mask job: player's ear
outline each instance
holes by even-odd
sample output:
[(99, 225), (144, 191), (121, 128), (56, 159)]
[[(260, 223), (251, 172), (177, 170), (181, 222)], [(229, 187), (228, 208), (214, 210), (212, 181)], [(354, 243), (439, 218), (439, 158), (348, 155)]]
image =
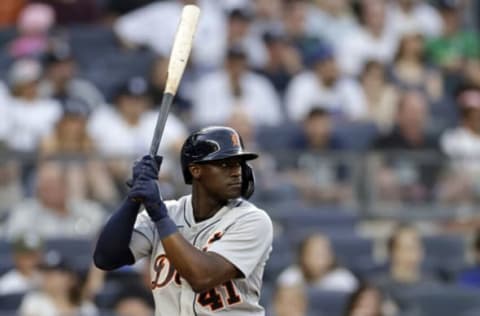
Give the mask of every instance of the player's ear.
[(190, 173), (191, 174), (193, 179), (199, 179), (201, 174), (201, 169), (199, 165), (197, 164), (192, 164), (188, 166)]

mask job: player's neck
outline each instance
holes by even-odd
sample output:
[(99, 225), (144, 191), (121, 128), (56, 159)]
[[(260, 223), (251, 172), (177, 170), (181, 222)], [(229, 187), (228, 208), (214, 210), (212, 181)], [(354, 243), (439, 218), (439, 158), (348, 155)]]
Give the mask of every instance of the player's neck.
[(209, 218), (215, 215), (227, 202), (223, 202), (213, 198), (204, 192), (200, 193), (201, 189), (194, 185), (192, 189), (192, 202), (193, 214), (196, 222), (200, 222)]

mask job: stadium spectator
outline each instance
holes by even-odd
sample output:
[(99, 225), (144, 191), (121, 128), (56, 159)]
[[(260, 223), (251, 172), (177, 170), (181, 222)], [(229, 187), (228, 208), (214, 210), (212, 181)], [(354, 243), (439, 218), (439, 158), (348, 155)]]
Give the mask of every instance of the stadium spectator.
[(39, 164), (37, 173), (36, 184), (36, 197), (24, 200), (13, 207), (5, 226), (6, 236), (11, 239), (26, 233), (35, 233), (44, 238), (78, 237), (81, 238), (93, 238), (97, 233), (99, 229), (104, 222), (106, 214), (102, 208), (96, 203), (85, 200), (74, 200), (68, 195), (67, 178), (65, 171), (65, 167), (59, 161), (44, 161)]
[(51, 7), (47, 5), (36, 3), (31, 3), (24, 7), (18, 18), (17, 25), (18, 34), (14, 40), (9, 43), (8, 51), (11, 56), (17, 58), (27, 58), (40, 56), (48, 50), (49, 46), (49, 32), (55, 23), (55, 14)]
[(42, 67), (38, 62), (32, 59), (22, 59), (15, 62), (9, 70), (8, 77), (8, 81), (12, 97), (9, 102), (7, 111), (9, 128), (5, 138), (7, 144), (11, 149), (22, 152), (32, 152), (38, 149), (41, 138), (51, 132), (56, 122), (60, 117), (62, 113), (60, 104), (52, 99), (41, 99), (38, 89), (39, 81), (42, 75)]
[(69, 25), (82, 24), (93, 23), (97, 22), (100, 17), (100, 11), (98, 5), (98, 1), (94, 0), (35, 0), (35, 2), (39, 2), (51, 6), (55, 13), (56, 19), (57, 24), (62, 25)]
[(425, 94), (430, 102), (439, 101), (443, 96), (443, 81), (441, 75), (436, 69), (429, 67), (425, 62), (425, 58), (424, 39), (422, 35), (417, 32), (410, 32), (404, 34), (401, 38), (397, 52), (393, 63), (390, 69), (389, 73), (391, 81), (400, 89), (405, 90), (416, 90)]
[(313, 51), (317, 48), (320, 43), (320, 39), (318, 37), (308, 33), (307, 28), (307, 13), (309, 9), (309, 5), (307, 1), (286, 1), (284, 6), (283, 23), (283, 27), (288, 40), (298, 51), (302, 58), (303, 64), (307, 64), (309, 58)]
[(356, 31), (357, 25), (355, 18), (352, 13), (350, 4), (348, 0), (317, 0), (312, 2), (307, 12), (306, 27), (309, 33), (328, 42), (328, 43), (336, 48), (340, 44), (342, 39), (351, 35), (351, 33)]
[(427, 2), (419, 0), (399, 0), (397, 1), (389, 2), (388, 11), (388, 18), (397, 32), (402, 33), (416, 28), (420, 34), (428, 38), (440, 35), (442, 31), (443, 22), (440, 16), (436, 9)]
[(385, 297), (386, 295), (380, 291), (380, 289), (374, 286), (364, 284), (359, 287), (350, 297), (346, 305), (344, 316), (393, 316), (397, 315), (398, 308), (393, 302)]
[(340, 69), (345, 73), (351, 75), (358, 75), (363, 68), (366, 61), (374, 59), (388, 65), (392, 61), (398, 45), (398, 35), (387, 16), (386, 0), (362, 0), (357, 2), (358, 19), (360, 23), (359, 28), (344, 39), (339, 45), (338, 58)]
[(19, 309), (19, 316), (38, 316), (69, 315), (96, 316), (100, 313), (93, 303), (87, 300), (82, 297), (82, 287), (80, 277), (73, 267), (72, 264), (57, 251), (50, 251), (46, 253), (40, 266), (42, 277), (42, 283), (39, 291), (29, 293), (24, 298)]
[(389, 268), (387, 273), (376, 277), (374, 281), (379, 287), (384, 294), (396, 301), (400, 300), (402, 295), (413, 289), (420, 287), (436, 286), (437, 282), (434, 275), (422, 270), (422, 266), (425, 256), (424, 250), (420, 234), (415, 227), (408, 225), (400, 225), (394, 229), (387, 243)]
[(352, 292), (357, 288), (358, 282), (354, 275), (348, 270), (340, 266), (336, 261), (335, 255), (331, 247), (330, 240), (324, 235), (318, 233), (307, 236), (302, 242), (299, 247), (298, 258), (298, 264), (289, 267), (281, 273), (277, 280), (278, 286), (304, 286), (333, 291)]
[[(99, 153), (107, 158), (108, 168), (119, 189), (125, 189), (124, 182), (129, 176), (131, 161), (143, 155), (149, 151), (150, 145), (158, 114), (152, 110), (152, 103), (148, 93), (148, 84), (143, 77), (131, 77), (124, 83), (117, 93), (114, 107), (103, 107), (94, 112), (88, 123), (88, 130)], [(186, 133), (185, 125), (171, 112), (167, 120), (159, 150), (164, 157), (162, 172), (160, 176), (162, 180), (168, 180), (176, 171), (175, 165), (180, 148)], [(170, 189), (164, 187), (162, 192), (167, 195)]]
[[(465, 74), (471, 74), (472, 70), (479, 71), (480, 67), (480, 63), (478, 60), (480, 57), (480, 36), (478, 32), (463, 29), (461, 23), (461, 7), (460, 1), (443, 0), (439, 0), (438, 4), (444, 25), (442, 34), (428, 41), (427, 46), (428, 57), (432, 63), (442, 68), (447, 82), (447, 89), (451, 92), (455, 90), (461, 82)], [(479, 78), (478, 74), (473, 76)]]
[(154, 304), (151, 292), (146, 288), (140, 286), (139, 284), (134, 283), (132, 284), (125, 284), (124, 286), (117, 295), (115, 299), (113, 311), (114, 310), (116, 316), (154, 316)]
[(254, 125), (277, 125), (281, 123), (283, 118), (281, 112), (280, 101), (271, 83), (265, 78), (249, 70), (244, 50), (240, 47), (231, 47), (228, 51), (227, 57), (224, 68), (220, 71), (208, 74), (198, 80), (198, 84), (195, 88), (193, 111), (193, 119), (195, 124), (201, 126), (212, 124), (223, 124), (228, 118), (235, 107), (243, 107), (250, 116)]
[(14, 262), (14, 267), (5, 273), (0, 278), (0, 295), (6, 295), (16, 293), (25, 293), (37, 289), (41, 283), (40, 272), (38, 269), (38, 265), (41, 261), (43, 250), (43, 242), (37, 235), (30, 233), (25, 233), (27, 234), (18, 237), (12, 241), (12, 254)]
[(78, 77), (77, 70), (77, 63), (67, 43), (57, 43), (44, 58), (45, 71), (45, 75), (39, 86), (39, 92), (42, 97), (55, 99), (61, 102), (69, 98), (76, 99), (82, 99), (88, 106), (90, 111), (105, 104), (104, 95), (90, 82), (84, 79)]
[(310, 55), (310, 63), (312, 70), (307, 70), (299, 74), (293, 78), (288, 87), (285, 99), (287, 111), (290, 119), (294, 121), (300, 121), (310, 111), (313, 106), (320, 105), (324, 106), (326, 110), (340, 117), (348, 120), (363, 119), (366, 115), (366, 102), (360, 86), (358, 82), (342, 76), (338, 68), (333, 48), (327, 45), (322, 44)]
[[(374, 141), (374, 149), (383, 151), (386, 155), (384, 157), (384, 164), (375, 176), (381, 198), (390, 201), (425, 201), (432, 200), (439, 169), (442, 162), (439, 158), (439, 146), (437, 137), (427, 134), (427, 125), (429, 117), (428, 110), (428, 104), (423, 94), (415, 91), (407, 91), (400, 97), (396, 119), (396, 125), (392, 131)], [(428, 151), (432, 151), (436, 154), (432, 157), (428, 155)], [(427, 155), (422, 159), (420, 155), (422, 152)], [(402, 155), (394, 154), (402, 151)]]
[(371, 60), (366, 62), (362, 72), (359, 78), (366, 101), (368, 114), (367, 115), (367, 120), (372, 121), (382, 133), (387, 133), (393, 128), (395, 121), (395, 116), (397, 111), (398, 93), (396, 87), (389, 82), (386, 77), (386, 70), (384, 65), (377, 61)]
[(294, 284), (281, 284), (276, 287), (272, 302), (273, 314), (270, 316), (307, 316), (308, 304), (308, 298), (305, 289), (302, 285)]
[(96, 150), (93, 140), (87, 132), (87, 121), (89, 117), (89, 107), (82, 99), (68, 99), (61, 103), (64, 110), (63, 115), (56, 124), (53, 132), (42, 139), (40, 147), (39, 155), (45, 158), (54, 157), (67, 159), (65, 168), (69, 191), (68, 195), (75, 199), (92, 199), (98, 201), (107, 206), (117, 201), (119, 196), (113, 180), (107, 170), (104, 162), (94, 157)]
[(473, 266), (460, 273), (458, 277), (458, 283), (461, 285), (478, 288), (480, 288), (480, 230), (477, 230), (474, 237), (473, 242), (472, 248), (474, 257), (474, 262)]
[[(217, 5), (210, 1), (206, 0), (182, 0), (178, 1), (158, 1), (138, 9), (118, 18), (115, 22), (114, 27), (114, 31), (127, 47), (146, 46), (162, 56), (169, 56), (171, 45), (173, 41), (183, 5), (188, 4), (195, 3), (199, 5), (202, 11), (195, 38), (191, 59), (192, 64), (201, 69), (213, 69), (221, 66), (225, 52), (227, 40), (227, 22), (224, 14)], [(163, 31), (160, 32), (151, 32), (156, 29)]]
[(266, 46), (268, 57), (266, 63), (260, 68), (258, 70), (261, 74), (268, 78), (275, 88), (279, 96), (283, 99), (285, 93), (288, 85), (293, 76), (302, 70), (303, 66), (301, 58), (298, 52), (287, 40), (283, 33), (274, 31), (269, 31), (263, 35), (263, 40)]
[[(352, 188), (348, 180), (348, 169), (342, 160), (336, 159), (334, 155), (328, 155), (328, 153), (336, 153), (344, 149), (341, 142), (333, 133), (333, 122), (332, 115), (320, 107), (313, 107), (303, 121), (301, 131), (297, 137), (292, 141), (291, 148), (297, 150), (298, 155), (294, 156), (295, 160), (292, 165), (287, 166), (284, 175), (298, 192), (300, 196), (308, 201), (327, 203), (342, 203), (349, 204), (352, 200)], [(325, 154), (319, 159), (319, 153)]]
[(252, 32), (251, 28), (253, 17), (252, 12), (246, 8), (240, 9), (240, 8), (231, 10), (228, 16), (227, 31), (227, 46), (230, 47), (235, 46), (242, 47), (246, 54), (248, 65), (255, 68), (263, 66), (266, 63), (267, 57), (266, 49), (264, 44), (259, 36)]
[(459, 126), (453, 129), (445, 131), (441, 138), (441, 146), (442, 150), (451, 161), (451, 169), (444, 182), (441, 196), (445, 202), (474, 203), (480, 198), (478, 190), (480, 171), (480, 89), (473, 86), (463, 88), (457, 97), (457, 102), (460, 109), (460, 114), (461, 120)]

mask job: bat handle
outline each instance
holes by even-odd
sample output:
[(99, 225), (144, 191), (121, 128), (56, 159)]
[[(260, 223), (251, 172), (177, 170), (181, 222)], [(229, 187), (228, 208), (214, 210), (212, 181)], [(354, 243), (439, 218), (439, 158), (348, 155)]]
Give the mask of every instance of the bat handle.
[(170, 93), (164, 93), (163, 95), (159, 113), (150, 148), (149, 154), (153, 157), (157, 154), (168, 116), (170, 108), (174, 98), (174, 95)]

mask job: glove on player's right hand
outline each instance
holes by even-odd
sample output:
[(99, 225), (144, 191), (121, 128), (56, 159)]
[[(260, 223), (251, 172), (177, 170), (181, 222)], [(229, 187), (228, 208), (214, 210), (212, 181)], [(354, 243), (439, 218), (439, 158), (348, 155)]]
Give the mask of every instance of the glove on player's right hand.
[(157, 156), (153, 157), (148, 155), (142, 157), (142, 159), (135, 162), (132, 169), (132, 174), (133, 178), (127, 181), (127, 185), (131, 188), (133, 187), (137, 179), (141, 176), (146, 179), (158, 179), (158, 175), (161, 164), (163, 160), (163, 156)]

